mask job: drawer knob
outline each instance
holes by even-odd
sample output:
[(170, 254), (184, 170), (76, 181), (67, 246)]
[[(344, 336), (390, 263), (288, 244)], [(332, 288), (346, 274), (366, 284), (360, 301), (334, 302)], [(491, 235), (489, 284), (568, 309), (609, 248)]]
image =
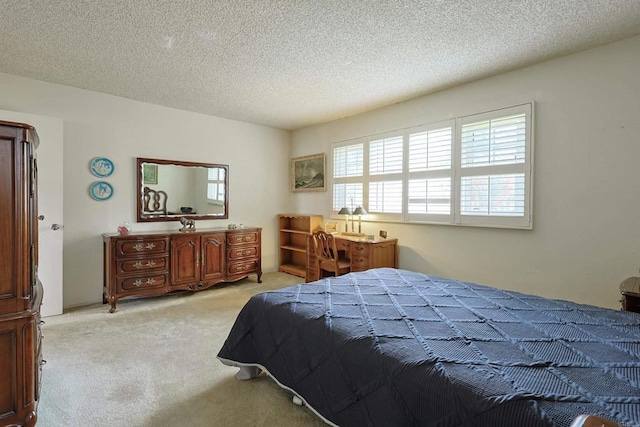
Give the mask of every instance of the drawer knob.
[(143, 284), (152, 285), (156, 282), (156, 279), (152, 278), (147, 278), (146, 281), (145, 280), (144, 283), (142, 279), (136, 279), (133, 283), (134, 286), (139, 287), (143, 285)]
[(133, 246), (133, 248), (137, 251), (141, 251), (145, 249), (150, 250), (154, 249), (156, 246), (157, 245), (153, 243), (149, 243), (145, 245), (141, 244), (143, 243), (138, 243)]
[(135, 262), (134, 265), (135, 268), (138, 269), (145, 267), (152, 267), (155, 265), (155, 261), (151, 261), (151, 260), (144, 264), (139, 261)]

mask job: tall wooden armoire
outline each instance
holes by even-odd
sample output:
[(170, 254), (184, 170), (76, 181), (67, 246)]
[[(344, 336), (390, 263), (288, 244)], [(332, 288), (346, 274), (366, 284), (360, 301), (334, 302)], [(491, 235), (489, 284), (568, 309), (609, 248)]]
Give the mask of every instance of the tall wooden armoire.
[(40, 310), (43, 293), (42, 285), (37, 277), (38, 255), (37, 192), (37, 166), (35, 155), (38, 139), (35, 129), (27, 124), (0, 121), (0, 426), (32, 426), (36, 423), (42, 361), (41, 353)]

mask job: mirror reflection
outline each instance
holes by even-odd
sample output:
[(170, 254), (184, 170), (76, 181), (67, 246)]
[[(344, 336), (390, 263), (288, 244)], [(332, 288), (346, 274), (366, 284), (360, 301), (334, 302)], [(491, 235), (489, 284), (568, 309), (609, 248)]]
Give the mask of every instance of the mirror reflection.
[(138, 222), (179, 220), (182, 216), (192, 219), (228, 219), (228, 165), (143, 158), (137, 158), (137, 166)]

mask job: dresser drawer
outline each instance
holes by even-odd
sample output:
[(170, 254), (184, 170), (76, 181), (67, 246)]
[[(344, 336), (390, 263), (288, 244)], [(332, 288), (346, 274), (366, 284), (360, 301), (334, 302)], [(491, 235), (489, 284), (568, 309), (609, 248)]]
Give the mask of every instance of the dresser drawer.
[(258, 248), (255, 246), (251, 246), (249, 247), (240, 247), (231, 249), (227, 251), (227, 260), (231, 261), (251, 257), (258, 257)]
[(355, 242), (351, 244), (351, 255), (352, 257), (357, 256), (366, 257), (369, 255), (370, 251), (370, 245), (368, 244), (357, 242)]
[(148, 257), (140, 259), (119, 259), (117, 262), (117, 270), (116, 274), (129, 273), (140, 271), (167, 270), (169, 257), (167, 256), (156, 256), (152, 257)]
[(152, 274), (133, 277), (125, 278), (117, 278), (117, 287), (119, 292), (134, 291), (136, 290), (158, 288), (163, 287), (168, 285), (168, 274)]
[(342, 251), (349, 252), (349, 251), (351, 244), (349, 241), (340, 239), (336, 239), (336, 248), (338, 251)]
[(238, 233), (228, 234), (227, 239), (227, 244), (231, 246), (236, 245), (255, 243), (259, 242), (259, 232), (248, 232), (246, 233)]
[(242, 274), (247, 274), (256, 271), (258, 267), (258, 260), (250, 260), (250, 261), (228, 264), (227, 267), (227, 272), (229, 275)]
[(369, 268), (369, 258), (361, 256), (352, 256), (351, 261), (351, 271), (360, 271), (365, 270)]
[(155, 254), (168, 253), (169, 243), (169, 238), (148, 238), (144, 239), (123, 239), (117, 241), (116, 250), (116, 257), (126, 257), (139, 256), (143, 254)]

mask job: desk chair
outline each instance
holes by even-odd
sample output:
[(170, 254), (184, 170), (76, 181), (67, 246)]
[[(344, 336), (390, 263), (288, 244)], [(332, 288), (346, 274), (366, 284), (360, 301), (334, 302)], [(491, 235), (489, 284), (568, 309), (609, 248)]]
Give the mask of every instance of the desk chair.
[(348, 273), (350, 270), (350, 261), (347, 259), (339, 258), (339, 254), (336, 247), (334, 236), (321, 230), (314, 233), (313, 236), (316, 258), (317, 256), (320, 272), (320, 278), (324, 277), (323, 270), (330, 272), (337, 276)]

